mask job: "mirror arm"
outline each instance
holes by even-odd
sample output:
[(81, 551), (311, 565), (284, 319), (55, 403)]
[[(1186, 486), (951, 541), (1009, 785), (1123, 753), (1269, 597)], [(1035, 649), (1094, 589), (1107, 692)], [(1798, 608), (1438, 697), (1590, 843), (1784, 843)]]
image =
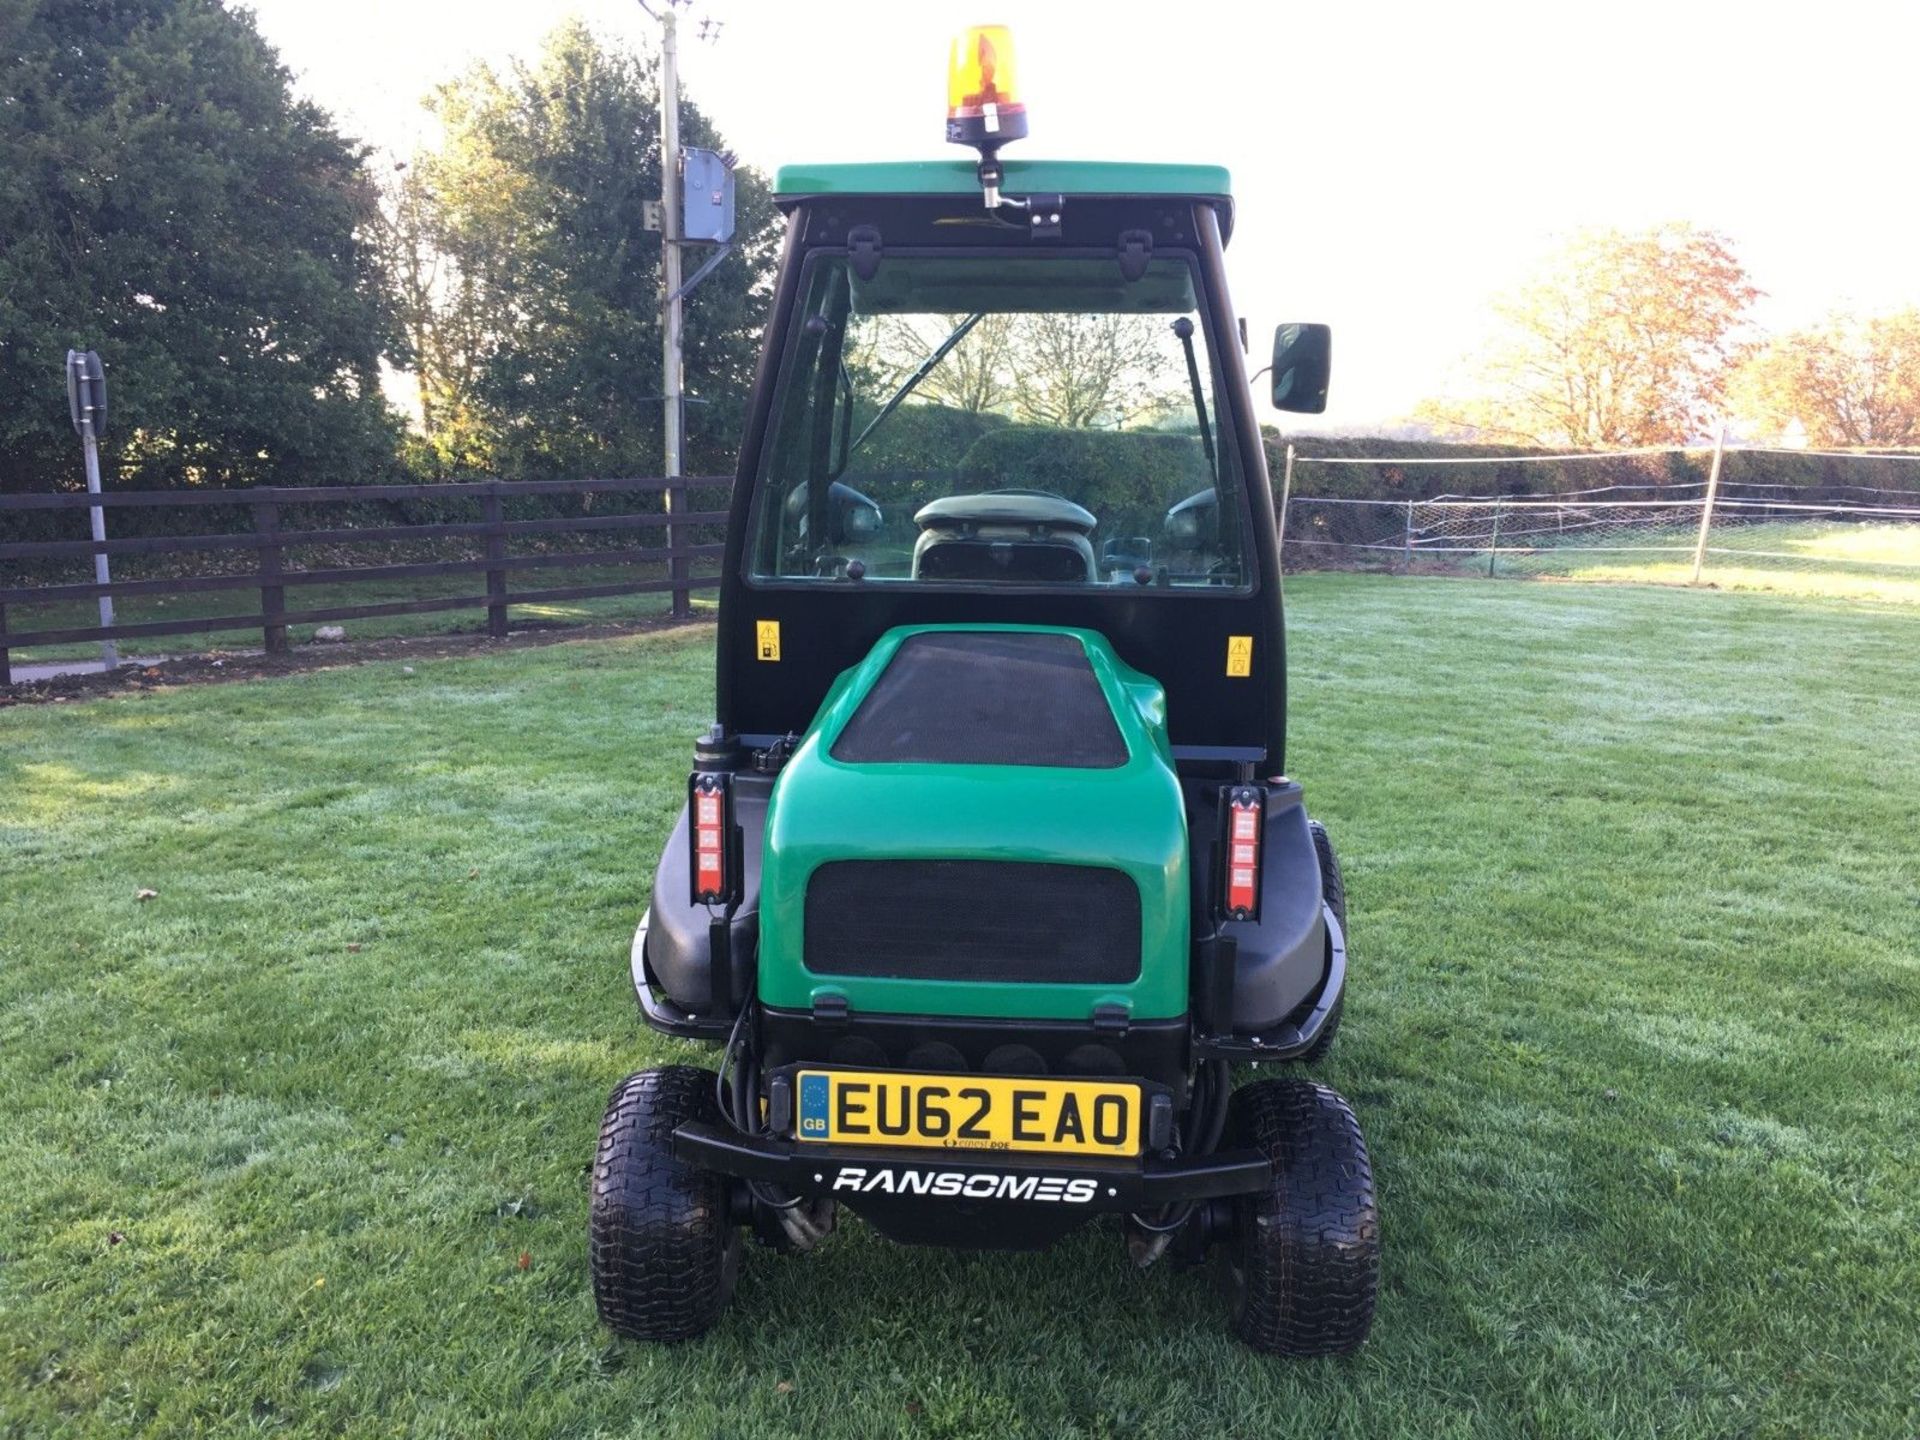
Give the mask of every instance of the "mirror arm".
[(1204, 453), (1211, 472), (1217, 476), (1218, 469), (1204, 393), (1193, 342), (1193, 325), (1191, 320), (1183, 316), (1173, 321), (1173, 328), (1182, 345)]
[(833, 441), (832, 402), (837, 370), (846, 342), (846, 323), (852, 307), (851, 287), (844, 269), (833, 277), (821, 318), (822, 324), (818, 332), (821, 364), (814, 386), (814, 428), (807, 471), (807, 544), (816, 550), (829, 543), (828, 491), (832, 482), (831, 471)]
[(829, 480), (837, 480), (844, 472), (851, 458), (850, 438), (854, 395), (852, 383), (843, 355), (838, 365), (838, 382), (843, 401), (838, 428), (838, 463), (829, 467)]

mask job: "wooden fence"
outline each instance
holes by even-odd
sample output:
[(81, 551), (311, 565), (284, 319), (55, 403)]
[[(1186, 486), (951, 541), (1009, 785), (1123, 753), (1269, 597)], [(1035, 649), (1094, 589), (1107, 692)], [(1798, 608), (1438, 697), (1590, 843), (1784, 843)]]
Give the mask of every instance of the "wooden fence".
[[(730, 476), (276, 488), (238, 490), (0, 495), (0, 562), (129, 555), (151, 556), (239, 549), (254, 551), (254, 567), (245, 573), (0, 587), (0, 684), (11, 683), (10, 649), (75, 642), (138, 639), (218, 630), (259, 628), (269, 654), (287, 650), (287, 626), (484, 607), (490, 635), (507, 635), (509, 606), (670, 591), (674, 614), (687, 614), (691, 591), (718, 585), (718, 575), (696, 575), (692, 561), (720, 557), (721, 543), (693, 543), (695, 527), (725, 524), (725, 510), (692, 511), (691, 491), (729, 488)], [(154, 507), (237, 507), (250, 511), (251, 529), (216, 533), (95, 540), (11, 540), (7, 517), (28, 511), (83, 510), (94, 504), (112, 511)], [(258, 611), (130, 623), (10, 631), (7, 607), (134, 595), (168, 597), (214, 591), (258, 591)], [(480, 521), (295, 529), (282, 526), (282, 508), (384, 502), (478, 500)], [(314, 569), (287, 568), (285, 551), (300, 546), (483, 539), (485, 557)], [(287, 592), (304, 586), (354, 584), (468, 574), (484, 578), (484, 593), (314, 608), (288, 608)], [(663, 494), (662, 510), (508, 520), (505, 502), (520, 497), (563, 498), (638, 492)], [(666, 577), (509, 591), (508, 573), (665, 562)], [(663, 529), (665, 545), (514, 555), (508, 545), (515, 538)]]

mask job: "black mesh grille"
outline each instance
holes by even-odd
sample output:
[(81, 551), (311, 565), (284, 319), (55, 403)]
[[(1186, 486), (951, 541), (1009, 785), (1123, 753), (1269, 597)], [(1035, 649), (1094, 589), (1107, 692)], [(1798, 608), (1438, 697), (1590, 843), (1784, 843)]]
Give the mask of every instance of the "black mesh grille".
[(1123, 984), (1139, 977), (1142, 907), (1137, 886), (1124, 872), (1107, 868), (1043, 863), (890, 860), (830, 862), (816, 869), (809, 880), (805, 914), (805, 964), (814, 974), (986, 982)]
[(853, 763), (896, 762), (1021, 765), (1078, 768), (1115, 768), (1128, 759), (1124, 741), (1080, 640), (1065, 634), (1001, 632), (931, 632), (908, 637), (830, 749), (834, 759)]

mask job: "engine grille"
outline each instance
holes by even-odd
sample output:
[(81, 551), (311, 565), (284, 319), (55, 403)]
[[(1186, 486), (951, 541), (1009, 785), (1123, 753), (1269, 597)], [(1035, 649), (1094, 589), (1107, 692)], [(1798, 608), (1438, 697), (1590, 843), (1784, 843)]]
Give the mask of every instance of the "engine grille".
[(932, 979), (967, 982), (1124, 984), (1139, 978), (1142, 906), (1138, 887), (1126, 873), (1110, 868), (1060, 864), (954, 860), (833, 861), (814, 870), (807, 889), (804, 938), (806, 965), (812, 973), (853, 977)]

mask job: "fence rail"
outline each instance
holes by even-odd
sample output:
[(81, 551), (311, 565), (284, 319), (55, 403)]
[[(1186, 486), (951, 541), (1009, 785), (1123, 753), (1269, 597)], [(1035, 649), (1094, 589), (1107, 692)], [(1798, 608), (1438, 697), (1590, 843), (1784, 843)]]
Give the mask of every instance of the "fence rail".
[[(1788, 449), (1727, 445), (1725, 428), (1712, 446), (1656, 447), (1601, 452), (1474, 455), (1305, 454), (1289, 443), (1281, 470), (1279, 514), (1282, 566), (1292, 569), (1352, 569), (1715, 585), (1920, 603), (1920, 490), (1914, 484), (1920, 451)], [(1341, 475), (1340, 467), (1370, 467), (1377, 483), (1407, 486), (1407, 497), (1315, 494), (1314, 474)], [(1415, 467), (1469, 467), (1502, 494), (1437, 494)], [(1552, 466), (1549, 484), (1514, 484), (1508, 466)], [(1819, 476), (1781, 484), (1781, 470), (1810, 458), (1821, 461)], [(1856, 462), (1856, 479), (1896, 481), (1895, 488), (1838, 481), (1836, 461)], [(1578, 477), (1585, 465), (1594, 465), (1591, 484)]]
[[(1288, 569), (1361, 569), (1506, 577), (1621, 579), (1683, 584), (1716, 583), (1762, 588), (1807, 588), (1831, 593), (1920, 601), (1920, 504), (1799, 502), (1783, 494), (1730, 496), (1681, 493), (1657, 497), (1596, 499), (1585, 496), (1502, 496), (1391, 500), (1293, 495), (1285, 513), (1282, 553)], [(1803, 583), (1791, 587), (1780, 583), (1791, 575)]]
[[(94, 556), (160, 556), (240, 550), (253, 552), (253, 568), (243, 572), (73, 583), (0, 585), (0, 684), (12, 683), (11, 652), (33, 646), (258, 628), (269, 654), (288, 649), (288, 626), (467, 609), (485, 609), (489, 635), (506, 636), (511, 606), (667, 592), (675, 615), (689, 614), (692, 591), (718, 585), (718, 574), (694, 572), (694, 562), (719, 558), (723, 545), (697, 539), (697, 529), (726, 522), (724, 508), (692, 509), (693, 492), (730, 491), (732, 477), (643, 477), (531, 482), (500, 481), (206, 491), (0, 495), (0, 532), (8, 514), (46, 511), (229, 507), (247, 511), (251, 528), (221, 532), (95, 540), (44, 539), (0, 542), (0, 561), (43, 562)], [(219, 615), (108, 624), (9, 629), (8, 608), (121, 597), (171, 597), (222, 591), (257, 591), (259, 609)], [(480, 520), (297, 528), (283, 524), (282, 510), (400, 501), (478, 501)], [(481, 542), (485, 554), (455, 559), (314, 568), (289, 567), (287, 552), (300, 547), (446, 541)], [(477, 577), (473, 593), (289, 609), (286, 592), (311, 586), (366, 585), (402, 580), (464, 575)], [(662, 496), (661, 510), (508, 520), (507, 501), (541, 499), (561, 501), (602, 494)], [(637, 564), (665, 565), (665, 576), (515, 590), (507, 584), (511, 572), (594, 569)], [(664, 530), (664, 545), (514, 554), (508, 546), (514, 539)]]
[[(287, 650), (289, 626), (467, 609), (486, 610), (488, 634), (505, 636), (511, 606), (667, 592), (675, 614), (687, 614), (692, 591), (718, 585), (719, 575), (694, 571), (724, 550), (697, 533), (726, 521), (724, 508), (692, 509), (693, 496), (730, 493), (732, 477), (644, 477), (543, 481), (0, 495), (0, 560), (35, 565), (90, 558), (238, 553), (245, 570), (160, 577), (0, 585), (0, 684), (12, 682), (11, 652), (31, 647), (258, 628), (269, 654)], [(1601, 462), (1669, 453), (1655, 450), (1567, 456), (1311, 456), (1287, 448), (1279, 510), (1283, 562), (1290, 568), (1362, 568), (1463, 574), (1762, 584), (1779, 571), (1839, 578), (1829, 591), (1920, 602), (1920, 495), (1830, 483), (1809, 489), (1753, 480), (1721, 482), (1718, 453), (1710, 479), (1605, 484), (1553, 494), (1356, 498), (1306, 494), (1296, 480), (1316, 467)], [(89, 600), (222, 593), (258, 593), (258, 608), (217, 615), (9, 630), (8, 610)], [(246, 528), (103, 538), (18, 538), (11, 516), (169, 509), (190, 517), (211, 507), (245, 511)], [(313, 507), (402, 507), (405, 502), (478, 504), (479, 519), (416, 523), (290, 524)], [(298, 606), (303, 589), (465, 576), (475, 581), (464, 594)], [(483, 553), (358, 565), (294, 563), (303, 548), (408, 543), (460, 544)], [(660, 508), (508, 519), (509, 503), (585, 501), (599, 495), (660, 498)], [(629, 565), (664, 566), (663, 575), (512, 590), (513, 572), (579, 571)], [(590, 549), (514, 553), (513, 542), (601, 535), (609, 542)], [(1920, 461), (1920, 456), (1840, 452), (1832, 458)], [(620, 545), (620, 537), (655, 533), (664, 544)]]

